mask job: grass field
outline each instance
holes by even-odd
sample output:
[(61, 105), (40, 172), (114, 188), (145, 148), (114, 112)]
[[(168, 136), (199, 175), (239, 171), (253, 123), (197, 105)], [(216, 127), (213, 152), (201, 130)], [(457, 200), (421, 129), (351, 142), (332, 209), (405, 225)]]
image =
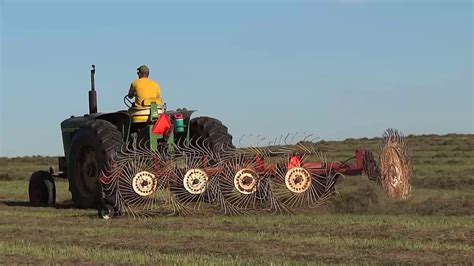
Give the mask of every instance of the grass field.
[[(474, 135), (451, 135), (441, 136), (429, 135), (425, 136), (411, 136), (407, 139), (414, 168), (413, 197), (405, 202), (394, 202), (386, 198), (379, 186), (362, 177), (348, 177), (338, 187), (338, 195), (326, 207), (293, 215), (271, 215), (267, 214), (233, 217), (218, 215), (197, 215), (186, 217), (160, 217), (144, 220), (123, 218), (106, 221), (98, 219), (94, 210), (80, 210), (72, 208), (66, 181), (57, 182), (59, 205), (55, 208), (33, 208), (28, 206), (27, 199), (28, 178), (33, 170), (44, 169), (57, 161), (51, 157), (0, 158), (0, 263), (47, 263), (51, 262), (86, 263), (233, 264), (268, 264), (391, 263), (474, 263)], [(355, 147), (362, 147), (377, 151), (381, 139), (361, 139), (338, 142), (324, 142), (324, 148), (331, 159), (340, 160), (353, 156)]]

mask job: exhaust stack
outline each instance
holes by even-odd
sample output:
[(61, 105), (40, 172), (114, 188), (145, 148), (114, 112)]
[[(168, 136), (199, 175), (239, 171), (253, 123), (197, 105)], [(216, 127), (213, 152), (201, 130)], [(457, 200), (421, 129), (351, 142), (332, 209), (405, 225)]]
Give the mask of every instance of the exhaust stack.
[(97, 113), (97, 96), (95, 88), (95, 65), (92, 65), (92, 69), (90, 70), (91, 88), (89, 92), (88, 91), (89, 101), (89, 112), (90, 114)]

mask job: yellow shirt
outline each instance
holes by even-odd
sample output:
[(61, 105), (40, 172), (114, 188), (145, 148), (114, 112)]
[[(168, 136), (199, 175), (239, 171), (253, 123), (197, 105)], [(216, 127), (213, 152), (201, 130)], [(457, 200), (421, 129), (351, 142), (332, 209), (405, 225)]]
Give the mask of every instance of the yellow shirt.
[(161, 105), (161, 96), (160, 87), (158, 83), (148, 78), (141, 78), (132, 82), (132, 83), (130, 87), (129, 95), (133, 95), (135, 98), (135, 105), (138, 106), (143, 106), (143, 102), (145, 99), (160, 98), (159, 102)]

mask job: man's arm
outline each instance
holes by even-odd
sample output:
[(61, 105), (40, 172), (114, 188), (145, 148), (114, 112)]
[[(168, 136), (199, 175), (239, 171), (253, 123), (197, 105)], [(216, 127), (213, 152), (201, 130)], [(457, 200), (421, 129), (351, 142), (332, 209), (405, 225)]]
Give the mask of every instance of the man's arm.
[(130, 99), (134, 97), (135, 96), (135, 92), (134, 85), (135, 84), (131, 83), (129, 91), (128, 96)]

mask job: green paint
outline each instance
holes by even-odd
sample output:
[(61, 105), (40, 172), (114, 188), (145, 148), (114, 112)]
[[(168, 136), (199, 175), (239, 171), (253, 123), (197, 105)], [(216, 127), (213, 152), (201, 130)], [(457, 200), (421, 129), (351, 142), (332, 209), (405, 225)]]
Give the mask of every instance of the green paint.
[(155, 121), (157, 120), (159, 116), (158, 107), (156, 103), (154, 102), (152, 102), (150, 108), (150, 119), (151, 121)]
[(162, 135), (154, 134), (152, 131), (153, 126), (148, 126), (149, 128), (149, 137), (150, 149), (153, 151), (157, 151), (158, 147), (158, 140), (163, 138), (163, 136)]
[(175, 128), (176, 132), (180, 133), (184, 133), (185, 131), (184, 120), (182, 119), (177, 120), (179, 119), (175, 120)]

